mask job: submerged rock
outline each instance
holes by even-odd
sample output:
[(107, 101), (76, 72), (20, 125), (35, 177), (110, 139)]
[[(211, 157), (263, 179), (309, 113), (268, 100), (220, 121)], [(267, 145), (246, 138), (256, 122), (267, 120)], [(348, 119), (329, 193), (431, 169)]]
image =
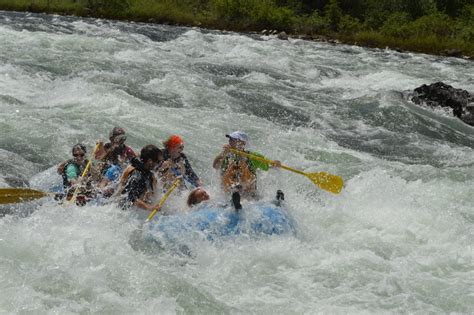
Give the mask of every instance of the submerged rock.
[(416, 104), (422, 105), (421, 104), (433, 107), (448, 107), (452, 109), (453, 115), (459, 118), (467, 124), (474, 126), (474, 96), (467, 91), (462, 89), (457, 89), (442, 82), (437, 82), (430, 85), (422, 85), (414, 90), (414, 94), (411, 100)]

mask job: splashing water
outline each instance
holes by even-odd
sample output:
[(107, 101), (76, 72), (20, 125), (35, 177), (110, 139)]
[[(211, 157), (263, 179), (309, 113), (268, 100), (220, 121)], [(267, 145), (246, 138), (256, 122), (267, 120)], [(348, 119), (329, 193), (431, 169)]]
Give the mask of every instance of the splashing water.
[(114, 205), (64, 208), (49, 201), (17, 206), (13, 214), (28, 211), (29, 215), (7, 215), (0, 219), (0, 311), (8, 313), (32, 312), (87, 313), (226, 313), (404, 312), (467, 313), (474, 309), (474, 266), (473, 262), (474, 220), (474, 129), (445, 113), (417, 107), (407, 100), (406, 91), (437, 80), (474, 92), (474, 63), (464, 60), (294, 40), (282, 41), (271, 38), (176, 27), (50, 16), (0, 12), (0, 186), (9, 186), (13, 179), (27, 180), (43, 190), (55, 175), (53, 166), (69, 157), (71, 145), (83, 140), (90, 147), (118, 124), (127, 130), (129, 144), (137, 150), (147, 143), (159, 144), (173, 132), (184, 136), (188, 157), (212, 194), (218, 194), (218, 179), (210, 164), (226, 141), (225, 134), (239, 128), (251, 134), (250, 148), (307, 172), (325, 171), (343, 176), (347, 185), (338, 197), (319, 190), (305, 178), (282, 170), (259, 174), (259, 187), (265, 198), (272, 198), (277, 189), (285, 190), (288, 207), (299, 228), (296, 236), (241, 237), (217, 242), (196, 241), (189, 244), (192, 256), (183, 256), (171, 251), (141, 251), (130, 244), (139, 222), (133, 214), (121, 212)]

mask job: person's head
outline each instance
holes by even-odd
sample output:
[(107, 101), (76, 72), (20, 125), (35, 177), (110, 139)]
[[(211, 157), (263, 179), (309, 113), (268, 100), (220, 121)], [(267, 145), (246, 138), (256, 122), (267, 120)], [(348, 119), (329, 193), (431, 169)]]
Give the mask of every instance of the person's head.
[(144, 166), (146, 170), (151, 170), (155, 168), (162, 160), (163, 162), (163, 153), (159, 148), (154, 145), (147, 145), (141, 149), (140, 155), (140, 159), (143, 163)]
[(246, 144), (249, 140), (248, 136), (245, 132), (241, 131), (235, 131), (231, 133), (226, 135), (227, 138), (229, 138), (229, 144), (232, 148), (240, 150), (244, 149)]
[(126, 147), (125, 142), (127, 138), (126, 135), (122, 134), (123, 135), (118, 135), (112, 138), (111, 142), (113, 145), (115, 149), (114, 148), (114, 152), (118, 155), (122, 154)]
[(121, 144), (125, 142), (126, 138), (125, 134), (125, 130), (121, 127), (115, 127), (110, 131), (109, 135), (109, 139), (111, 143), (117, 143), (117, 140), (119, 143), (117, 144)]
[(184, 143), (181, 137), (177, 135), (171, 135), (164, 143), (164, 145), (169, 154), (170, 154), (171, 158), (176, 158), (180, 156), (184, 149)]
[(85, 145), (81, 144), (83, 143), (79, 143), (75, 145), (74, 145), (72, 149), (72, 154), (76, 163), (81, 164), (85, 160), (85, 156), (87, 152)]
[(202, 188), (200, 187), (198, 187), (191, 191), (191, 192), (188, 197), (187, 202), (188, 206), (191, 207), (200, 203), (204, 201), (209, 200), (209, 196), (207, 192)]

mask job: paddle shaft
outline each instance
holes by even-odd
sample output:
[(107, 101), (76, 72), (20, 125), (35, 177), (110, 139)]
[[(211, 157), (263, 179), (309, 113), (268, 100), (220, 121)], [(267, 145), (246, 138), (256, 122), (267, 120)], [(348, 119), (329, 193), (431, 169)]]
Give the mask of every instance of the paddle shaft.
[[(248, 157), (248, 158), (271, 164), (275, 162), (274, 161), (248, 153), (246, 153), (246, 152), (234, 149), (231, 148), (230, 151), (237, 154)], [(299, 170), (294, 169), (285, 165), (281, 164), (280, 167), (287, 170), (300, 174), (304, 175), (308, 175), (306, 173)]]
[(156, 209), (153, 210), (146, 220), (146, 222), (150, 221), (161, 208), (164, 203), (175, 188), (180, 184), (181, 178), (176, 178), (175, 180), (160, 201)]
[[(96, 143), (96, 145), (94, 151), (92, 152), (91, 157), (86, 165), (86, 166), (79, 179), (80, 179), (84, 178), (87, 174), (89, 170), (92, 163), (92, 159), (93, 159), (99, 147), (99, 143)], [(72, 196), (68, 203), (70, 203), (74, 202), (77, 196), (78, 192), (77, 185), (75, 188)]]
[[(315, 173), (306, 173), (302, 171), (289, 167), (285, 165), (280, 165), (280, 167), (286, 170), (299, 174), (303, 175), (310, 179), (313, 183), (323, 189), (335, 194), (339, 194), (343, 186), (343, 181), (341, 177), (327, 173), (323, 172)], [(248, 157), (248, 158), (271, 164), (275, 162), (274, 161), (261, 157), (255, 155), (231, 148), (230, 151), (237, 154)]]

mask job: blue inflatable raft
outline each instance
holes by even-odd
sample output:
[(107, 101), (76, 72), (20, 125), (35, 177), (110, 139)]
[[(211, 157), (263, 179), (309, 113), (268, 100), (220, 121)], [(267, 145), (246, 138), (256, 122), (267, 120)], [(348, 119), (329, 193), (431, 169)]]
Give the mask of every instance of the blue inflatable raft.
[(242, 234), (251, 235), (271, 235), (292, 234), (296, 233), (294, 222), (285, 209), (270, 203), (259, 202), (254, 204), (244, 205), (243, 209), (237, 212), (231, 207), (223, 207), (208, 205), (203, 206), (187, 214), (155, 217), (148, 225), (145, 238), (149, 241), (181, 242), (187, 239), (192, 239), (201, 238), (209, 240)]

